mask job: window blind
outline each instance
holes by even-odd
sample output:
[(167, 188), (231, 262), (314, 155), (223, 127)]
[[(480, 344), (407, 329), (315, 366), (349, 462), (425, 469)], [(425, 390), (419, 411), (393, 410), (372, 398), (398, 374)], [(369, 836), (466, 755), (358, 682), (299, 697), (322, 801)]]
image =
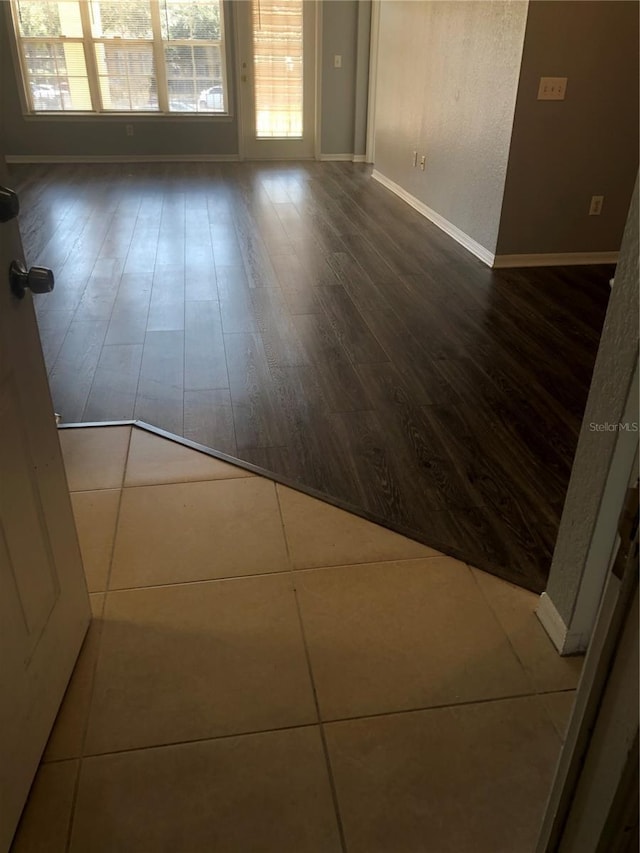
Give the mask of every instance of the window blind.
[(256, 121), (256, 133), (259, 138), (280, 137), (302, 137), (303, 127), (303, 0), (254, 0), (252, 14), (254, 57), (254, 82)]

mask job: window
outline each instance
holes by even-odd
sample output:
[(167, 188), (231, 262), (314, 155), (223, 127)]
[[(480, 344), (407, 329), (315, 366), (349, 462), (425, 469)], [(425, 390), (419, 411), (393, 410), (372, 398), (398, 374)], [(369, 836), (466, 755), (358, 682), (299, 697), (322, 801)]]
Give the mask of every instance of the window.
[(105, 113), (111, 112), (164, 113), (227, 113), (226, 68), (222, 0), (57, 0), (11, 0), (29, 108), (35, 113), (64, 111)]

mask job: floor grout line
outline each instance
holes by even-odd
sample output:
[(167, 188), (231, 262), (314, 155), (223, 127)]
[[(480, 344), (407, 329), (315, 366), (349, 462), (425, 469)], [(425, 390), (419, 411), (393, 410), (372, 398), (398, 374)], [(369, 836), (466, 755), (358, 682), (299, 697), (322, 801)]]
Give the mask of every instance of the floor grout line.
[(466, 564), (471, 575), (476, 588), (498, 627), (505, 637), (508, 645), (519, 664), (527, 681), (534, 688), (534, 695), (540, 694), (536, 684), (536, 680), (530, 672), (525, 661), (513, 641), (510, 632), (505, 628), (490, 598), (479, 581), (472, 566)]
[(70, 761), (83, 761), (88, 759), (146, 751), (235, 738), (248, 737), (304, 729), (373, 720), (439, 711), (536, 698), (541, 695), (569, 694), (577, 692), (573, 689), (568, 689), (548, 691), (543, 694), (513, 694), (505, 696), (465, 701), (457, 703), (385, 711), (349, 717), (339, 717), (327, 719), (320, 719), (306, 723), (296, 723), (262, 729), (254, 729), (215, 735), (211, 735), (183, 740), (170, 741), (91, 753), (80, 756), (70, 756), (41, 762), (45, 765), (58, 764)]
[(64, 848), (66, 853), (70, 850), (71, 841), (74, 821), (77, 796), (78, 792), (81, 767), (82, 762), (81, 759), (76, 759), (77, 763), (74, 782), (71, 808), (69, 814)]
[(250, 574), (228, 575), (217, 577), (202, 578), (136, 586), (108, 588), (104, 590), (97, 590), (93, 592), (104, 594), (110, 593), (140, 591), (192, 585), (197, 584), (205, 584), (232, 581), (253, 580), (261, 578), (272, 577), (292, 573), (292, 574), (356, 568), (389, 564), (420, 562), (426, 560), (441, 559), (437, 556), (427, 556), (423, 558), (404, 558), (376, 561), (365, 563), (353, 563), (325, 566), (298, 568), (291, 566), (278, 570), (272, 570), (264, 572), (255, 572)]
[[(70, 847), (73, 829), (83, 761), (92, 708), (95, 683), (101, 649), (104, 618), (107, 604), (107, 592), (109, 585), (115, 549), (123, 496), (123, 485), (130, 451), (133, 432), (133, 427), (130, 427), (129, 437), (125, 454), (114, 529), (113, 530), (107, 575), (105, 582), (105, 590), (102, 594), (103, 598), (101, 603), (100, 614), (94, 630), (98, 633), (95, 639), (95, 657), (91, 669), (85, 719), (83, 721), (78, 764), (71, 805), (67, 838), (65, 850), (68, 851)], [(94, 619), (93, 615), (88, 631), (92, 631)]]
[[(312, 691), (323, 751), (338, 832), (343, 853), (347, 853), (347, 843), (340, 810), (340, 806), (327, 742), (321, 716), (319, 702), (305, 629), (295, 581), (295, 575), (292, 569), (292, 575), (293, 593), (306, 662), (309, 679)], [(278, 508), (287, 555), (290, 565), (292, 565), (289, 545), (279, 493), (276, 484), (274, 484)]]

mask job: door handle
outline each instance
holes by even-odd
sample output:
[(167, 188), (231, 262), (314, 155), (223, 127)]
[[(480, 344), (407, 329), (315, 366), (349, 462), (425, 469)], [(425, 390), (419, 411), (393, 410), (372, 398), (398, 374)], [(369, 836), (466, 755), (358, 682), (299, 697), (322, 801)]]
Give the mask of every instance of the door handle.
[(0, 186), (0, 222), (3, 223), (17, 217), (19, 213), (19, 200), (17, 194), (12, 190), (4, 186)]
[(50, 269), (42, 267), (31, 267), (28, 271), (22, 262), (17, 260), (13, 260), (10, 265), (9, 272), (9, 278), (10, 288), (15, 298), (20, 299), (24, 297), (27, 288), (31, 290), (33, 293), (40, 294), (51, 292), (54, 288), (54, 274)]

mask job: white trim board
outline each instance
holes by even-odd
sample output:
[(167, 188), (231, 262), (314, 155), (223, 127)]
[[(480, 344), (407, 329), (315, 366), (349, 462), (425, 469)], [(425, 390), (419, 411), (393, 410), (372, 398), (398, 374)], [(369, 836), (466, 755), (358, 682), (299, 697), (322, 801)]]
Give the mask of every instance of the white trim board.
[(544, 591), (540, 597), (535, 613), (549, 637), (558, 651), (562, 652), (567, 634), (567, 627), (548, 594)]
[(372, 0), (371, 9), (369, 70), (368, 85), (366, 144), (365, 162), (375, 164), (376, 104), (379, 42), (380, 18), (380, 0)]
[(478, 258), (489, 267), (493, 267), (494, 254), (432, 209), (391, 180), (382, 174), (375, 168), (372, 173), (372, 177), (407, 203)]
[(237, 154), (216, 155), (180, 154), (146, 154), (130, 155), (126, 154), (114, 155), (46, 155), (5, 155), (6, 162), (16, 164), (61, 163), (138, 163), (161, 162), (237, 162), (239, 159)]
[(496, 255), (493, 264), (493, 268), (532, 267), (580, 265), (611, 264), (617, 264), (619, 252), (555, 253), (531, 254)]
[(324, 30), (323, 9), (323, 2), (317, 2), (315, 8), (315, 25), (316, 29), (315, 36), (316, 41), (315, 46), (315, 60), (314, 64), (315, 86), (314, 94), (315, 98), (314, 109), (314, 157), (316, 161), (320, 159), (320, 152), (322, 132), (322, 50)]
[(582, 633), (570, 632), (551, 599), (545, 591), (540, 597), (535, 613), (550, 639), (560, 654), (564, 656), (584, 653), (589, 643), (590, 635)]
[(349, 153), (339, 154), (324, 154), (320, 153), (317, 159), (322, 162), (325, 161), (329, 162), (332, 161), (348, 162), (361, 163), (366, 162), (366, 155), (357, 154), (359, 155)]

